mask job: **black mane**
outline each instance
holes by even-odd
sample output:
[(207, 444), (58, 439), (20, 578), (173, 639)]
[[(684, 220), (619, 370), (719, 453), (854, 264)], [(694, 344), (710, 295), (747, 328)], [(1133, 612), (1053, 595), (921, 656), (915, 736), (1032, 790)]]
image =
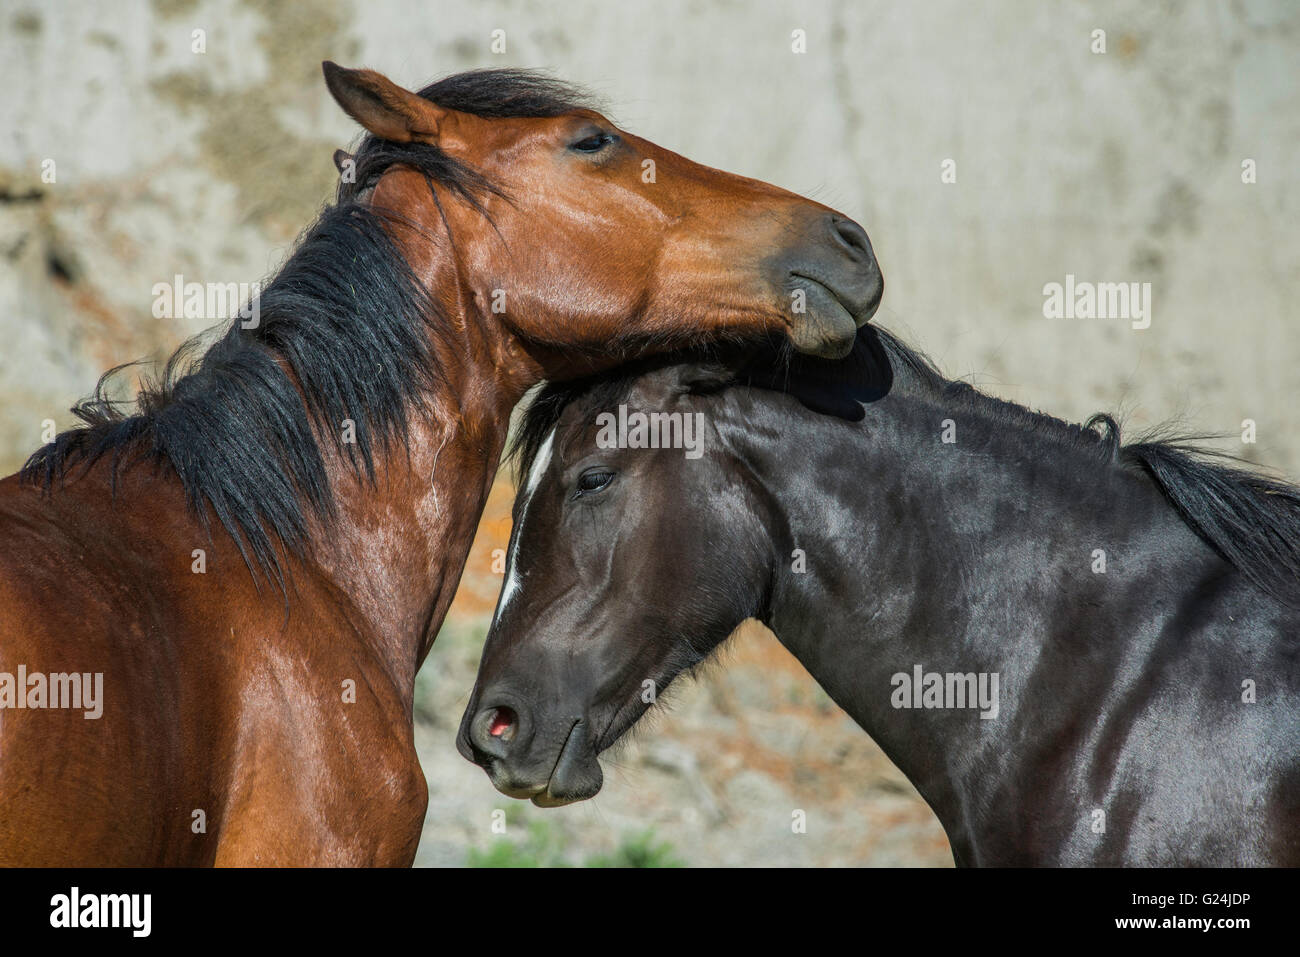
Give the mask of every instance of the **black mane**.
[[(1155, 433), (1124, 446), (1117, 421), (1103, 412), (1080, 426), (980, 392), (968, 383), (947, 379), (928, 357), (877, 326), (863, 328), (851, 357), (835, 362), (793, 355), (788, 350), (765, 352), (734, 367), (731, 384), (758, 385), (790, 391), (812, 409), (861, 419), (861, 405), (887, 394), (895, 378), (905, 378), (913, 390), (979, 415), (1000, 427), (1019, 430), (1095, 457), (1099, 465), (1139, 470), (1149, 476), (1176, 512), (1198, 535), (1259, 588), (1285, 604), (1300, 608), (1300, 487), (1263, 475), (1244, 460), (1196, 444), (1205, 437)], [(509, 451), (525, 475), (566, 406), (583, 396), (599, 409), (618, 405), (646, 369), (672, 362), (717, 363), (716, 357), (695, 352), (649, 360), (576, 382), (544, 385), (524, 413)]]
[[(202, 336), (188, 341), (168, 361), (161, 375), (143, 383), (132, 412), (108, 396), (115, 368), (102, 377), (93, 395), (71, 410), (85, 424), (62, 433), (30, 457), (20, 476), (50, 491), (79, 465), (83, 471), (105, 456), (111, 457), (114, 484), (121, 469), (138, 462), (169, 463), (180, 479), (190, 504), (206, 528), (209, 508), (234, 539), (250, 569), (260, 568), (284, 587), (283, 553), (299, 555), (305, 550), (310, 516), (329, 521), (335, 506), (314, 429), (329, 435), (354, 468), (373, 481), (376, 448), (406, 447), (408, 415), (428, 413), (424, 399), (440, 375), (432, 348), (436, 337), (452, 334), (446, 317), (418, 281), (392, 239), (388, 226), (401, 218), (394, 212), (373, 209), (358, 200), (384, 172), (398, 164), (411, 167), (482, 209), (481, 196), (497, 189), (477, 172), (431, 145), (394, 143), (366, 135), (356, 151), (356, 182), (340, 182), (337, 200), (301, 238), (295, 252), (260, 294), (258, 327), (244, 330), (237, 319), (206, 353), (198, 355)], [(572, 88), (543, 75), (521, 70), (478, 70), (452, 76), (420, 90), (420, 95), (443, 106), (488, 117), (556, 116), (585, 106), (583, 97)], [(355, 444), (343, 442), (344, 419), (355, 423)]]

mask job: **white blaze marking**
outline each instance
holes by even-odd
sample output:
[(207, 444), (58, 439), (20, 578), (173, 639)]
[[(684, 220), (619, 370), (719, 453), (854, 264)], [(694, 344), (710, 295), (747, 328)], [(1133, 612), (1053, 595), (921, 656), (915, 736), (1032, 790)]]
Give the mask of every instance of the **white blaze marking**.
[(507, 605), (518, 591), (520, 586), (517, 564), (518, 543), (521, 539), (528, 510), (534, 493), (550, 463), (555, 430), (553, 429), (540, 448), (533, 462), (524, 490), (524, 500), (519, 512), (519, 524), (513, 535), (507, 559), (507, 576), (492, 624), (499, 620)]

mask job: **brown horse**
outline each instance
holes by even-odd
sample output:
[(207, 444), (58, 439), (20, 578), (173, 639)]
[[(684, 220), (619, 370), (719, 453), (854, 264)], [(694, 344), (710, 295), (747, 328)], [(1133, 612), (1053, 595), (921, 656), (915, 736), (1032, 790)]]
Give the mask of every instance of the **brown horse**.
[(0, 483), (0, 864), (410, 864), (421, 832), (428, 792), (413, 746), (413, 683), (452, 598), (506, 438), (510, 409), (535, 382), (596, 371), (622, 359), (701, 342), (787, 337), (800, 352), (841, 355), (880, 301), (881, 280), (864, 230), (834, 211), (771, 186), (706, 168), (618, 129), (562, 84), (521, 71), (481, 71), (453, 76), (412, 94), (378, 74), (325, 64), (326, 82), (339, 104), (369, 132), (344, 168), (339, 194), (250, 310), (201, 355), (183, 348), (127, 414), (98, 392), (74, 410), (85, 423), (33, 454), (23, 472)]

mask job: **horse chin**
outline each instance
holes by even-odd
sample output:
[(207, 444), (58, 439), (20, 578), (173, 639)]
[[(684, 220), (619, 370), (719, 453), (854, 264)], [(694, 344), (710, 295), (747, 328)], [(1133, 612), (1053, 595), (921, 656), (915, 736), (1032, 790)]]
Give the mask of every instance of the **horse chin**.
[(846, 357), (853, 349), (859, 324), (852, 315), (829, 290), (817, 283), (808, 282), (805, 287), (807, 291), (807, 312), (788, 330), (793, 347), (800, 353), (827, 359), (840, 359)]
[(544, 787), (540, 790), (535, 786), (519, 785), (508, 780), (500, 779), (498, 775), (489, 770), (490, 780), (497, 791), (508, 797), (519, 800), (529, 800), (534, 798), (545, 791)]
[(595, 797), (603, 785), (603, 773), (595, 752), (576, 724), (566, 740), (545, 788), (531, 797), (532, 802), (538, 807), (558, 807)]
[(551, 793), (549, 788), (533, 796), (531, 800), (535, 806), (543, 808), (556, 808), (579, 802), (594, 796), (594, 793), (582, 796), (558, 796)]
[(593, 757), (589, 764), (577, 769), (570, 775), (563, 777), (552, 775), (545, 788), (530, 797), (535, 806), (547, 808), (563, 806), (592, 798), (598, 794), (603, 784), (603, 775), (599, 765)]

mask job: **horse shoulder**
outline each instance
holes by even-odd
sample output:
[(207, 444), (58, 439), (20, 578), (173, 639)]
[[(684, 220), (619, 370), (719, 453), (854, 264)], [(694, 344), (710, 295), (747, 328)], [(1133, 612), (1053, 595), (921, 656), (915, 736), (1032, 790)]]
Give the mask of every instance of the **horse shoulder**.
[(247, 623), (233, 636), (232, 659), (240, 689), (232, 751), (237, 757), (231, 768), (216, 864), (409, 865), (414, 857), (427, 805), (427, 784), (416, 753), (408, 698), (346, 616), (306, 609), (324, 606), (299, 594), (287, 623), (266, 619), (258, 626)]

